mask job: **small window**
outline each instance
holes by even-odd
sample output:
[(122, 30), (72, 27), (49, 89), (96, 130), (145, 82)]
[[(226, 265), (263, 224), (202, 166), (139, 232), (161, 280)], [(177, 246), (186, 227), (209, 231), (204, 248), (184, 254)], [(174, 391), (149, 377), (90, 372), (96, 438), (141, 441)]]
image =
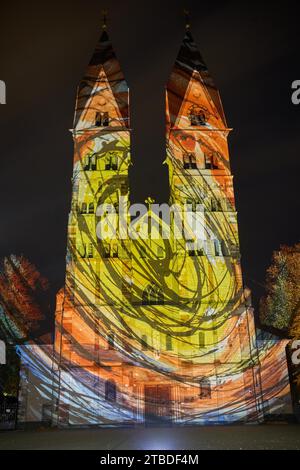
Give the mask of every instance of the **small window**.
[(191, 126), (202, 126), (206, 125), (206, 121), (207, 121), (204, 111), (200, 110), (199, 111), (195, 111), (190, 114), (190, 120)]
[(93, 244), (91, 243), (88, 244), (87, 257), (89, 258), (93, 258)]
[(113, 155), (111, 158), (111, 169), (116, 171), (118, 168), (118, 159), (116, 155)]
[(221, 244), (219, 240), (218, 239), (214, 239), (214, 244), (215, 256), (222, 256)]
[(103, 257), (106, 258), (110, 258), (110, 246), (108, 244), (104, 244), (106, 245), (103, 245)]
[(92, 157), (90, 159), (90, 169), (91, 171), (95, 171), (97, 168), (97, 160), (96, 155), (92, 155)]
[(94, 203), (89, 203), (88, 209), (88, 213), (91, 214), (95, 213), (94, 212)]
[(88, 171), (90, 168), (90, 157), (88, 156), (89, 157), (85, 157), (83, 167), (85, 171)]
[(210, 154), (205, 154), (204, 159), (205, 157), (205, 169), (207, 169), (214, 170), (219, 168), (218, 166), (218, 162), (216, 157), (217, 156), (212, 153)]
[(229, 251), (228, 246), (224, 240), (222, 240), (221, 243), (221, 251), (224, 257), (225, 256), (229, 256)]
[(105, 159), (105, 170), (110, 170), (111, 168), (111, 157), (109, 156), (108, 155)]
[(203, 332), (199, 332), (199, 348), (204, 348), (205, 346), (205, 333)]
[(105, 159), (105, 170), (110, 170), (117, 171), (118, 169), (118, 156), (114, 154), (108, 154)]
[(211, 211), (214, 212), (222, 212), (222, 206), (220, 200), (216, 199), (217, 198), (212, 198), (211, 201)]
[(107, 380), (105, 383), (105, 400), (113, 402), (117, 401), (116, 400), (116, 386), (115, 382), (111, 380)]
[(201, 204), (201, 201), (189, 198), (189, 199), (186, 200), (186, 208), (187, 212), (198, 212), (196, 211), (200, 208), (197, 206), (201, 206), (200, 209), (201, 211), (203, 204)]
[(211, 397), (211, 385), (209, 379), (205, 378), (202, 378), (199, 383), (199, 389), (200, 387), (199, 394), (200, 399), (210, 399)]
[(86, 203), (82, 203), (81, 208), (81, 214), (86, 214), (87, 212), (87, 205)]
[(170, 335), (166, 335), (166, 349), (167, 351), (171, 351), (173, 350), (172, 341), (172, 337)]
[(157, 286), (153, 284), (154, 285), (147, 286), (143, 293), (143, 297), (142, 301), (143, 305), (159, 305), (164, 304), (164, 297), (162, 292), (160, 288)]
[(96, 112), (95, 123), (95, 125), (99, 127), (102, 126), (102, 114), (100, 112)]
[(118, 246), (119, 245), (116, 244), (112, 245), (111, 250), (111, 257), (116, 258), (118, 257)]
[(86, 171), (93, 171), (97, 169), (97, 159), (96, 155), (91, 155), (93, 156), (86, 156), (84, 159), (83, 169)]
[(209, 155), (205, 154), (205, 169), (212, 169), (212, 160), (211, 155)]
[(100, 127), (107, 127), (109, 124), (109, 116), (107, 112), (102, 113), (100, 112), (96, 112), (95, 121), (95, 126)]
[(102, 126), (108, 126), (109, 124), (109, 116), (108, 112), (104, 112), (102, 116)]
[(183, 158), (184, 169), (197, 169), (197, 165), (195, 155), (193, 154), (185, 154)]

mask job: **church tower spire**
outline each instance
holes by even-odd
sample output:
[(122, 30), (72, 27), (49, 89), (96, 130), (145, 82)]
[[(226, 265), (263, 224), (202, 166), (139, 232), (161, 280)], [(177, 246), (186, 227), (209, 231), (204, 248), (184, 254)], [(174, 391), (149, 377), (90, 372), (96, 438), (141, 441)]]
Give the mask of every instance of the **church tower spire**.
[[(206, 113), (211, 115), (215, 114), (215, 118), (219, 120), (213, 124), (220, 128), (226, 128), (227, 126), (222, 104), (219, 92), (209, 72), (204, 60), (195, 43), (191, 32), (189, 22), (186, 25), (186, 31), (175, 62), (171, 75), (167, 84), (167, 99), (168, 101), (171, 125), (175, 125), (178, 120), (183, 100), (187, 98), (187, 93), (191, 92), (189, 96), (190, 106), (196, 103), (199, 109), (202, 105), (203, 111), (206, 109)], [(202, 99), (197, 95), (202, 92)]]
[(105, 19), (103, 26), (103, 30), (97, 43), (83, 77), (78, 87), (74, 121), (74, 128), (77, 130), (87, 129), (96, 126), (109, 115), (110, 126), (117, 127), (129, 127), (129, 98), (128, 87), (113, 48), (107, 32)]

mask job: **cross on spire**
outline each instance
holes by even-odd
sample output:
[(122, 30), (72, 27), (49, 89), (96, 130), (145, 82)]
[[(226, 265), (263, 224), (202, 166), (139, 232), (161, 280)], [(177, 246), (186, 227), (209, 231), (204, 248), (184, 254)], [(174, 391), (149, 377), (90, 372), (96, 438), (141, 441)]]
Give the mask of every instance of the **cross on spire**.
[(153, 205), (155, 202), (155, 200), (149, 196), (148, 196), (146, 200), (145, 198), (145, 202), (148, 206), (148, 209), (151, 210), (152, 203)]
[(108, 11), (105, 9), (103, 10), (102, 11), (102, 26), (103, 30), (106, 30), (107, 26), (107, 15)]
[(190, 29), (190, 14), (189, 10), (185, 9), (184, 9), (185, 25), (185, 29), (188, 30)]

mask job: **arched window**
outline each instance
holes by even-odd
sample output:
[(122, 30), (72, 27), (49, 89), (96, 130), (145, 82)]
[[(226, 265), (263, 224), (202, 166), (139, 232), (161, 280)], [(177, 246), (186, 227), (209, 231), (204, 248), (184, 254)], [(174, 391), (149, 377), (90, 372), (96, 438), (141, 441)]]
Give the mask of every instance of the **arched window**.
[(191, 126), (202, 126), (206, 125), (207, 119), (205, 112), (202, 109), (198, 108), (193, 108), (195, 109), (192, 109), (189, 118), (190, 116), (190, 122)]
[(159, 287), (154, 284), (147, 286), (143, 293), (143, 297), (142, 301), (143, 305), (157, 305), (164, 304), (164, 297), (162, 291)]
[(200, 399), (210, 399), (211, 397), (211, 386), (210, 382), (208, 378), (202, 378), (199, 383), (199, 389), (200, 387), (199, 394)]
[(90, 169), (90, 158), (88, 155), (86, 158), (85, 156), (83, 167), (85, 171), (91, 170)]
[(220, 241), (218, 239), (214, 239), (214, 246), (215, 256), (222, 256), (222, 252), (221, 245)]
[(111, 152), (106, 156), (105, 161), (105, 170), (114, 170), (114, 171), (118, 170), (118, 156), (112, 152)]
[(93, 171), (97, 169), (97, 157), (94, 153), (93, 155), (89, 155), (85, 157), (83, 162), (83, 167), (85, 171)]
[(108, 349), (114, 349), (115, 343), (115, 336), (113, 332), (109, 332), (107, 336), (108, 345)]
[(88, 243), (87, 248), (87, 257), (89, 258), (93, 258), (93, 245), (92, 243)]
[(89, 203), (88, 209), (88, 213), (91, 214), (95, 213), (94, 212), (94, 203)]
[(116, 400), (116, 385), (114, 381), (112, 380), (107, 380), (105, 383), (105, 400), (113, 402), (117, 401)]
[(196, 159), (194, 154), (185, 154), (183, 158), (184, 160), (184, 169), (197, 169)]
[(229, 256), (229, 253), (228, 246), (224, 240), (222, 240), (221, 243), (221, 251), (224, 256)]
[(199, 332), (199, 348), (204, 348), (205, 346), (205, 333), (203, 332)]
[(95, 171), (97, 168), (97, 157), (95, 154), (91, 156), (90, 163), (90, 170)]
[(104, 126), (108, 126), (109, 124), (109, 116), (108, 112), (100, 113), (102, 112), (96, 112), (95, 119), (95, 126), (100, 127)]
[(221, 202), (219, 199), (213, 198), (211, 200), (211, 211), (214, 212), (220, 212), (222, 211), (222, 207)]
[(81, 208), (81, 212), (82, 214), (86, 214), (87, 212), (87, 205), (86, 203), (82, 203)]

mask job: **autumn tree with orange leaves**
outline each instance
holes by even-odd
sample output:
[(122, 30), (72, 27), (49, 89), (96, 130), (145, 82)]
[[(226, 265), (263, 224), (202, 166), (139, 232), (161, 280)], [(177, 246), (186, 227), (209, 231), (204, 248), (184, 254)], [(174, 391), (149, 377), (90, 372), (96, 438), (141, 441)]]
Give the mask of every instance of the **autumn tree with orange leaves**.
[(288, 246), (284, 245), (280, 247), (280, 250), (273, 252), (272, 263), (267, 271), (266, 282), (266, 295), (260, 300), (260, 317), (261, 323), (265, 326), (270, 326), (277, 329), (291, 337), (300, 338), (300, 243), (293, 246)]
[(33, 264), (32, 264), (23, 256), (10, 255), (4, 259), (0, 268), (0, 337), (9, 342), (16, 343), (25, 341), (39, 332), (42, 323), (49, 308), (47, 292), (49, 288), (48, 281), (42, 277)]

